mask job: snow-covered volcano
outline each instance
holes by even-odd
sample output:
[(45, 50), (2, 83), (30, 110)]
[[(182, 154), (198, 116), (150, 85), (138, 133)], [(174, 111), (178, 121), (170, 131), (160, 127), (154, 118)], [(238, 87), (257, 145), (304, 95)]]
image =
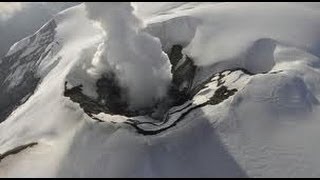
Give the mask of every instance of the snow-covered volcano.
[[(152, 3), (131, 3), (134, 8), (134, 15), (142, 21), (139, 32), (153, 41), (156, 48), (159, 43), (161, 49), (146, 47), (144, 52), (143, 43), (139, 44), (139, 49), (131, 49), (127, 52), (140, 52), (134, 57), (154, 58), (170, 64), (166, 69), (150, 71), (146, 69), (148, 61), (141, 65), (141, 71), (147, 74), (153, 72), (171, 72), (171, 78), (166, 95), (150, 107), (132, 110), (128, 106), (129, 100), (121, 96), (127, 89), (118, 78), (121, 74), (113, 64), (104, 64), (106, 73), (93, 78), (90, 69), (100, 67), (95, 64), (104, 55), (121, 53), (108, 52), (109, 47), (101, 51), (102, 44), (106, 42), (109, 33), (89, 17), (84, 3), (61, 12), (34, 34), (14, 44), (0, 63), (0, 177), (316, 177), (320, 176), (319, 140), (320, 118), (319, 100), (320, 94), (320, 5), (316, 3), (184, 3), (180, 2)], [(146, 83), (144, 91), (146, 98), (155, 88), (149, 88), (151, 83)], [(144, 77), (138, 76), (150, 80), (152, 76)], [(113, 25), (106, 23), (106, 27)]]

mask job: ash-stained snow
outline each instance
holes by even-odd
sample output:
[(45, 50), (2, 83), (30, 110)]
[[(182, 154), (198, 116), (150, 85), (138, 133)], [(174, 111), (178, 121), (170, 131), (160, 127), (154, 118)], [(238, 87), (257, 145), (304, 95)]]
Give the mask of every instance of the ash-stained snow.
[[(87, 18), (84, 4), (66, 10), (58, 14), (49, 24), (54, 22), (56, 27), (41, 31), (15, 44), (1, 62), (0, 91), (1, 103), (9, 102), (0, 109), (5, 120), (0, 125), (0, 154), (5, 154), (18, 147), (34, 142), (38, 144), (5, 157), (0, 162), (0, 177), (7, 177), (320, 177), (319, 141), (320, 55), (320, 13), (318, 4), (298, 3), (181, 3), (140, 3), (133, 3), (136, 15), (145, 23), (143, 31), (160, 39), (163, 51), (169, 54), (173, 45), (182, 45), (184, 58), (178, 61), (178, 66), (184, 66), (187, 56), (194, 61), (196, 68), (190, 87), (192, 97), (179, 105), (169, 108), (162, 120), (156, 120), (146, 116), (128, 117), (120, 114), (108, 114), (103, 112), (89, 116), (79, 104), (64, 96), (65, 82), (68, 88), (84, 85), (82, 92), (94, 100), (97, 96), (94, 87), (94, 81), (87, 76), (92, 61), (105, 35), (97, 25)], [(29, 87), (30, 76), (40, 78)], [(3, 111), (8, 103), (12, 107)], [(20, 92), (24, 93), (11, 101)], [(22, 105), (15, 103), (24, 101)]]

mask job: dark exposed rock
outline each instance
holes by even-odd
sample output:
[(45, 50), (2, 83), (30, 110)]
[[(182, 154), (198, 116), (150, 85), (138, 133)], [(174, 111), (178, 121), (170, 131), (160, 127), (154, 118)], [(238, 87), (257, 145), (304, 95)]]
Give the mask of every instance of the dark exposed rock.
[(65, 87), (64, 96), (69, 97), (72, 101), (77, 102), (79, 103), (81, 108), (89, 115), (91, 116), (91, 114), (97, 114), (101, 112), (111, 113), (107, 108), (107, 107), (101, 105), (95, 100), (87, 96), (82, 93), (82, 85), (76, 86), (70, 89), (67, 89), (66, 86), (67, 83), (65, 83)]
[(180, 45), (173, 45), (170, 52), (169, 57), (172, 67), (173, 65), (172, 71), (175, 68), (179, 61), (180, 60), (181, 60), (183, 56), (182, 51), (183, 47)]
[(181, 45), (173, 45), (172, 49), (171, 50), (169, 58), (172, 65), (172, 70), (171, 68), (172, 76), (172, 82), (173, 90), (175, 94), (176, 95), (185, 97), (184, 101), (191, 98), (190, 93), (189, 93), (191, 90), (192, 84), (195, 74), (197, 68), (194, 64), (192, 59), (187, 56), (182, 54), (182, 49), (183, 49)]
[(215, 92), (214, 97), (213, 95), (207, 103), (211, 105), (219, 104), (220, 103), (226, 99), (227, 99), (231, 96), (235, 94), (234, 93), (238, 90), (236, 89), (230, 89), (230, 90), (225, 86), (222, 85), (222, 86), (218, 88)]
[(28, 98), (32, 95), (38, 84), (40, 80), (40, 78), (34, 77), (33, 73), (27, 72), (23, 77), (25, 80), (17, 87), (9, 91), (6, 91), (2, 92), (1, 96), (0, 109), (0, 122), (4, 120), (19, 106), (28, 100)]

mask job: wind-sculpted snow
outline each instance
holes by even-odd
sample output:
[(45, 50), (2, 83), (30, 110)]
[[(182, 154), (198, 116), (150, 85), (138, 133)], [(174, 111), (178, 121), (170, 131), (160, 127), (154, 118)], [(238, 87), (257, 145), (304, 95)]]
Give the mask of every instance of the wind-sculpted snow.
[(186, 47), (191, 41), (194, 38), (197, 28), (201, 21), (200, 19), (190, 16), (178, 16), (180, 17), (175, 17), (171, 19), (169, 19), (160, 23), (154, 22), (156, 23), (150, 23), (144, 30), (154, 36), (159, 38), (161, 42), (163, 50), (167, 52), (168, 52), (173, 45), (178, 44), (183, 45), (181, 46)]
[[(21, 82), (29, 83), (27, 75), (20, 75), (19, 72), (33, 72), (40, 80), (22, 105), (18, 106), (0, 125), (0, 154), (4, 155), (0, 163), (0, 177), (7, 177), (320, 177), (319, 134), (320, 63), (319, 54), (320, 6), (302, 3), (153, 3), (133, 3), (134, 12), (144, 25), (141, 31), (158, 38), (163, 52), (167, 53), (172, 65), (172, 80), (167, 97), (160, 104), (160, 108), (154, 107), (158, 112), (137, 112), (123, 111), (121, 101), (116, 101), (120, 91), (118, 85), (110, 73), (92, 81), (87, 70), (93, 67), (92, 62), (99, 54), (99, 50), (106, 37), (103, 31), (87, 17), (87, 12), (84, 4), (69, 9), (58, 14), (54, 19), (56, 23), (54, 39), (44, 38), (54, 42), (59, 41), (58, 48), (49, 50), (53, 45), (36, 46), (29, 37), (12, 47), (10, 55), (20, 57), (1, 61), (1, 73), (10, 78), (0, 87), (13, 93), (0, 99), (12, 97), (20, 87)], [(30, 58), (31, 65), (22, 66), (26, 57)], [(30, 148), (26, 148), (30, 142), (38, 143)], [(139, 56), (152, 51), (144, 52), (142, 47)]]

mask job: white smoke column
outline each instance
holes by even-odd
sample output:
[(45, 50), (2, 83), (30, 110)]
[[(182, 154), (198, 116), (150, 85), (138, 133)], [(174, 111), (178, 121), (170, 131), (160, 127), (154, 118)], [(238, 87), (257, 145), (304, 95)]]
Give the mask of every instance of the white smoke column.
[(133, 8), (129, 2), (85, 2), (86, 8), (89, 18), (100, 23), (106, 34), (105, 42), (99, 47), (98, 53), (99, 58), (94, 60), (93, 64), (95, 68), (94, 70), (96, 74), (100, 75), (104, 73), (110, 68), (115, 72), (120, 84), (123, 88), (127, 88), (130, 108), (135, 109), (151, 106), (158, 100), (162, 98), (166, 95), (168, 86), (171, 80), (171, 66), (167, 55), (162, 51), (160, 42), (158, 38), (153, 37), (145, 32), (141, 31), (142, 25), (141, 21), (133, 14)]

